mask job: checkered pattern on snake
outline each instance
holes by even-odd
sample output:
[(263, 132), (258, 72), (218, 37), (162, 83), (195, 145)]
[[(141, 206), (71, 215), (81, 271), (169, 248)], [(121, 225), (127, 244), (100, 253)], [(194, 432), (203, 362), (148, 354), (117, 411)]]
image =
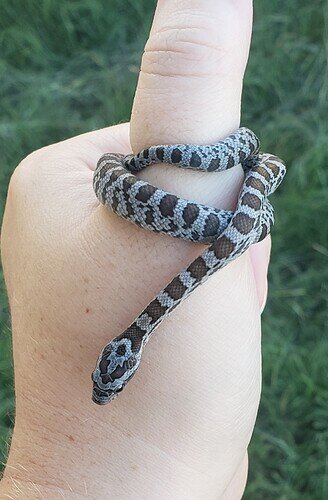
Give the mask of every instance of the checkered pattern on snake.
[[(157, 326), (197, 287), (211, 276), (217, 270), (222, 268), (245, 252), (252, 244), (261, 241), (270, 231), (274, 222), (273, 209), (267, 197), (275, 191), (283, 179), (286, 169), (281, 160), (275, 156), (259, 152), (259, 141), (253, 132), (246, 128), (240, 128), (226, 139), (215, 144), (205, 146), (180, 144), (153, 146), (136, 155), (106, 154), (98, 161), (93, 183), (95, 192), (100, 202), (122, 217), (143, 228), (191, 241), (211, 244), (205, 251), (167, 285), (124, 332), (106, 345), (100, 354), (95, 369), (92, 374), (93, 386), (92, 398), (95, 403), (103, 405), (109, 403), (120, 393), (139, 367), (144, 347)], [(152, 163), (169, 163), (179, 167), (214, 172), (241, 165), (246, 175), (240, 194), (235, 212), (222, 210), (183, 199), (156, 187), (138, 178), (135, 174)]]

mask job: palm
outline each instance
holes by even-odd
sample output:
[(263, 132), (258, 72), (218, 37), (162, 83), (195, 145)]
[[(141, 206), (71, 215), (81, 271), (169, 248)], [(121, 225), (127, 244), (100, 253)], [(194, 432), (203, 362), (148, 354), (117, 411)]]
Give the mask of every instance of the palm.
[[(74, 412), (107, 422), (118, 421), (121, 429), (130, 428), (132, 414), (134, 439), (146, 437), (150, 444), (160, 437), (163, 451), (174, 453), (188, 453), (194, 461), (202, 453), (199, 440), (207, 444), (201, 462), (210, 476), (221, 466), (220, 449), (226, 447), (234, 435), (236, 440), (248, 443), (256, 412), (260, 387), (259, 364), (258, 323), (248, 311), (256, 309), (256, 298), (250, 269), (244, 257), (219, 273), (203, 286), (160, 327), (148, 348), (137, 376), (117, 402), (103, 412), (91, 402), (91, 384), (90, 375), (100, 348), (125, 328), (166, 282), (200, 252), (200, 247), (143, 231), (109, 213), (98, 204), (92, 189), (92, 169), (100, 155), (106, 151), (129, 153), (128, 126), (122, 126), (78, 137), (30, 156), (20, 169), (29, 170), (28, 183), (24, 179), (24, 191), (28, 189), (33, 208), (29, 213), (20, 209), (18, 223), (26, 228), (15, 243), (20, 250), (20, 266), (16, 267), (15, 274), (20, 277), (29, 272), (29, 278), (17, 298), (17, 304), (24, 302), (31, 317), (43, 324), (38, 334), (30, 343), (29, 324), (24, 325), (15, 341), (17, 396), (26, 395), (43, 380), (36, 404), (43, 407), (60, 401), (69, 413)], [(225, 455), (225, 466), (228, 471), (237, 456)], [(31, 344), (33, 356), (21, 355), (22, 347)], [(241, 274), (245, 277), (237, 287), (233, 277)], [(178, 451), (170, 449), (172, 442), (179, 443)], [(235, 434), (236, 422), (240, 424), (240, 432)], [(12, 215), (9, 208), (6, 217), (8, 222)], [(238, 302), (238, 295), (247, 298)], [(97, 434), (97, 425), (90, 432)], [(29, 256), (27, 265), (23, 255)], [(242, 349), (239, 340), (244, 337)]]

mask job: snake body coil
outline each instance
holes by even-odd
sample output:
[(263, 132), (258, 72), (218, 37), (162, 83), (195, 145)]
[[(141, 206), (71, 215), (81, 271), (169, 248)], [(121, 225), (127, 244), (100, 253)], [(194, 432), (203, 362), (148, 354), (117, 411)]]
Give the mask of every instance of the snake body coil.
[[(153, 146), (136, 155), (105, 154), (99, 161), (94, 174), (94, 189), (99, 201), (119, 215), (143, 228), (191, 241), (211, 244), (205, 251), (167, 285), (124, 332), (106, 345), (100, 354), (93, 375), (93, 401), (98, 404), (106, 404), (113, 400), (135, 373), (140, 363), (143, 349), (156, 327), (197, 287), (216, 271), (222, 268), (245, 252), (252, 244), (260, 241), (270, 232), (274, 222), (273, 209), (267, 197), (274, 192), (283, 179), (286, 169), (281, 160), (275, 156), (259, 152), (259, 141), (253, 132), (246, 128), (241, 128), (228, 138), (213, 145), (202, 146), (181, 144)], [(169, 163), (179, 167), (214, 172), (228, 169), (241, 164), (245, 173), (245, 180), (239, 196), (235, 212), (221, 210), (183, 199), (157, 188), (134, 175), (152, 163)]]

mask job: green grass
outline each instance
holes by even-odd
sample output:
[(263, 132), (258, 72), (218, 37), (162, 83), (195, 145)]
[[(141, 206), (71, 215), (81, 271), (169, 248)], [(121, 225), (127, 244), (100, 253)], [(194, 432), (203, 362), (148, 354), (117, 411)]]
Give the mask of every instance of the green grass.
[[(250, 477), (245, 499), (316, 500), (328, 498), (327, 435), (328, 406), (327, 373), (328, 344), (327, 340), (328, 226), (328, 178), (326, 169), (328, 162), (328, 65), (328, 6), (326, 1), (284, 0), (257, 0), (253, 44), (245, 82), (243, 123), (253, 128), (261, 137), (264, 149), (276, 153), (286, 160), (289, 168), (286, 180), (274, 199), (277, 215), (270, 278), (270, 297), (263, 321), (263, 393), (259, 415), (250, 450)], [(49, 143), (89, 130), (128, 119), (137, 77), (139, 61), (155, 2), (148, 0), (82, 0), (0, 1), (0, 54), (1, 99), (0, 132), (1, 159), (0, 172), (0, 199), (3, 207), (9, 177), (16, 164), (31, 151)], [(13, 419), (12, 363), (9, 314), (3, 284), (0, 292), (0, 402), (0, 459), (4, 462)]]

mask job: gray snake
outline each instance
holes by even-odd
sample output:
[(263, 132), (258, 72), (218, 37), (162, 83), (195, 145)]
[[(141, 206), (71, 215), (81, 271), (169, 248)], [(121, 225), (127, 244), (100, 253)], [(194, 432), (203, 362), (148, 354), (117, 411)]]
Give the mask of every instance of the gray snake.
[[(120, 393), (139, 367), (144, 347), (157, 326), (197, 287), (214, 273), (244, 253), (251, 245), (260, 241), (270, 232), (274, 222), (273, 209), (267, 197), (274, 192), (283, 179), (286, 169), (281, 160), (275, 156), (259, 151), (259, 140), (253, 132), (246, 128), (240, 128), (233, 134), (216, 144), (203, 146), (182, 144), (152, 146), (136, 155), (106, 154), (101, 157), (94, 173), (93, 184), (96, 195), (101, 203), (119, 215), (143, 228), (187, 240), (209, 244), (206, 250), (174, 278), (139, 315), (125, 331), (106, 345), (99, 355), (95, 369), (92, 374), (93, 388), (92, 398), (95, 403), (103, 405), (109, 403)], [(134, 175), (153, 163), (167, 163), (183, 168), (195, 169), (210, 172), (217, 172), (239, 165), (243, 167), (245, 177), (235, 212), (222, 210), (183, 199), (155, 187)]]

